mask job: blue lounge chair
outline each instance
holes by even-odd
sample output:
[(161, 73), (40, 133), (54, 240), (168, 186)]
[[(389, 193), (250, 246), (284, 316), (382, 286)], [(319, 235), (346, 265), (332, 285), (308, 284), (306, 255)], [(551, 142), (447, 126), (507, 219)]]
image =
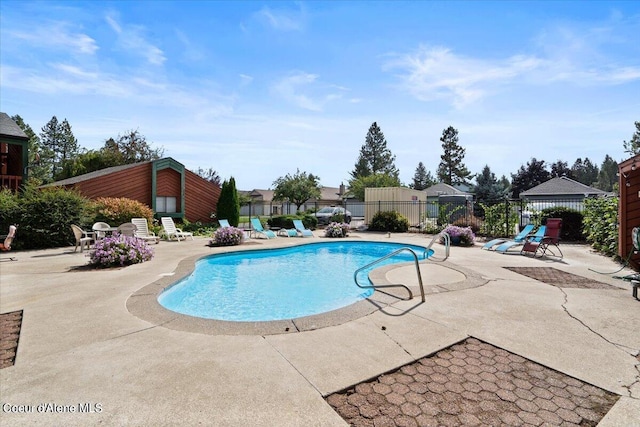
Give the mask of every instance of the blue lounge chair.
[(293, 223), (296, 230), (303, 237), (314, 237), (313, 232), (310, 230), (305, 228), (305, 227), (301, 220), (297, 219), (299, 220), (293, 220)]
[(546, 230), (546, 226), (539, 226), (535, 233), (528, 236), (522, 241), (518, 242), (514, 241), (509, 241), (502, 244), (497, 247), (495, 251), (503, 254), (513, 247), (522, 245), (526, 242), (531, 241), (541, 241), (544, 237)]
[(220, 219), (218, 220), (220, 228), (226, 228), (230, 227), (230, 225), (227, 219)]
[(251, 223), (253, 228), (252, 232), (254, 233), (254, 238), (256, 234), (261, 235), (268, 239), (275, 238), (277, 237), (275, 233), (273, 231), (264, 229), (259, 219), (260, 218), (251, 218)]
[[(535, 228), (533, 224), (529, 224), (524, 227), (522, 231), (515, 236), (511, 241), (519, 242), (523, 242), (526, 238), (533, 230)], [(483, 245), (482, 249), (489, 250), (493, 249), (494, 247), (507, 242), (511, 240), (507, 239), (498, 238), (490, 241)]]

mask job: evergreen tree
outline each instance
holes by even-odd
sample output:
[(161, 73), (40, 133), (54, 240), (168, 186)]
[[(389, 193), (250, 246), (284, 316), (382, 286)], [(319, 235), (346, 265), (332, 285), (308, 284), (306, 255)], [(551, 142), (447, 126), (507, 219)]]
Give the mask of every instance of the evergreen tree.
[(546, 169), (545, 163), (543, 160), (539, 161), (535, 158), (532, 158), (530, 162), (528, 162), (526, 166), (521, 166), (517, 173), (512, 175), (512, 198), (518, 198), (521, 192), (528, 190), (550, 179), (550, 174)]
[(603, 160), (595, 187), (604, 191), (614, 191), (614, 188), (618, 181), (617, 172), (618, 174), (618, 165), (616, 161), (612, 159), (609, 155), (606, 155), (604, 160)]
[(227, 219), (230, 225), (237, 227), (239, 223), (240, 211), (239, 197), (238, 196), (235, 184), (235, 180), (232, 176), (228, 181), (226, 180), (223, 182), (220, 195), (217, 203), (216, 212), (216, 217), (219, 219)]
[(474, 190), (477, 200), (485, 202), (494, 202), (503, 199), (506, 194), (507, 188), (497, 179), (495, 175), (490, 169), (488, 165), (485, 166), (480, 174), (476, 176), (476, 183)]
[(413, 178), (413, 182), (410, 187), (417, 190), (423, 190), (435, 184), (436, 182), (430, 171), (427, 171), (423, 163), (420, 161), (417, 167)]
[(383, 133), (375, 121), (369, 129), (365, 139), (365, 143), (361, 148), (354, 170), (351, 172), (351, 176), (355, 179), (366, 176), (380, 173), (387, 174), (394, 177), (398, 177), (399, 173), (394, 163), (396, 158), (387, 147), (387, 143)]
[(630, 141), (623, 141), (623, 145), (625, 152), (634, 155), (640, 154), (640, 120), (634, 123), (636, 129)]
[(29, 153), (28, 164), (24, 166), (28, 168), (28, 175), (30, 180), (34, 180), (38, 183), (42, 183), (49, 182), (51, 177), (50, 166), (45, 164), (41, 161), (41, 156), (44, 158), (48, 158), (52, 157), (51, 154), (47, 154), (44, 147), (43, 147), (37, 134), (33, 130), (29, 124), (25, 123), (21, 116), (15, 115), (10, 118), (25, 132), (29, 139), (28, 146)]
[(561, 177), (565, 176), (569, 178), (574, 179), (573, 177), (571, 168), (568, 167), (568, 163), (564, 161), (559, 160), (551, 165), (551, 177)]
[(472, 177), (470, 173), (463, 162), (466, 150), (458, 144), (458, 131), (451, 126), (444, 130), (440, 140), (442, 143), (443, 153), (441, 156), (441, 161), (438, 167), (437, 174), (439, 180), (449, 185), (462, 184), (467, 184)]
[(583, 184), (591, 186), (596, 182), (598, 177), (599, 171), (598, 167), (596, 166), (586, 157), (584, 161), (579, 157), (575, 162), (571, 169), (571, 174), (573, 179)]

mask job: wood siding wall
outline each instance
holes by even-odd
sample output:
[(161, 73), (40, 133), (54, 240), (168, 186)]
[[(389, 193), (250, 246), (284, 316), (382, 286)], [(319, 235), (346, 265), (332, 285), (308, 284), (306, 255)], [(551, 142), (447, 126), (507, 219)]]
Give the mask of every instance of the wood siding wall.
[[(633, 227), (640, 227), (640, 156), (637, 156), (624, 162), (619, 165), (620, 174), (619, 185), (620, 190), (619, 207), (619, 242), (618, 255), (625, 260), (633, 250), (632, 231)], [(631, 257), (631, 265), (635, 270), (639, 270), (640, 266), (640, 254), (633, 254)]]
[(182, 212), (181, 199), (181, 174), (174, 169), (166, 168), (167, 169), (162, 169), (157, 172), (156, 181), (156, 197), (176, 197), (176, 208), (178, 212)]
[(220, 193), (220, 187), (204, 179), (198, 175), (188, 170), (185, 170), (185, 184), (186, 188), (185, 195), (185, 217), (190, 221), (200, 221), (204, 223), (213, 222), (210, 217), (211, 213), (215, 211)]
[(73, 185), (78, 190), (86, 197), (93, 199), (101, 197), (127, 198), (138, 201), (150, 207), (152, 205), (151, 194), (151, 163), (146, 163), (141, 165), (106, 175), (93, 178)]

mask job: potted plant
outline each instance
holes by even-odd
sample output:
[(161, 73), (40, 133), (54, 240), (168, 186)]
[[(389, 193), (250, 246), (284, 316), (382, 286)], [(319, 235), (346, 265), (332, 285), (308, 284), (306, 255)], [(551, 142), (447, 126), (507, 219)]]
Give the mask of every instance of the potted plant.
[(475, 236), (473, 232), (470, 227), (461, 227), (453, 225), (449, 225), (442, 231), (449, 235), (451, 243), (451, 245), (458, 246), (472, 246), (475, 239)]

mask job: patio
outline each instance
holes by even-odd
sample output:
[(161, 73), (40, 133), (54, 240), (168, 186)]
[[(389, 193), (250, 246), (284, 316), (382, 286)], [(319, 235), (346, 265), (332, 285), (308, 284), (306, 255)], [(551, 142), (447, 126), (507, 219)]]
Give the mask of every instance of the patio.
[[(159, 243), (153, 261), (120, 269), (90, 270), (76, 268), (86, 263), (85, 255), (68, 248), (14, 253), (19, 261), (0, 263), (0, 313), (24, 310), (15, 365), (0, 369), (1, 420), (7, 425), (91, 425), (344, 426), (349, 424), (333, 409), (341, 402), (336, 393), (348, 391), (357, 384), (411, 370), (404, 367), (442, 354), (460, 344), (485, 346), (498, 357), (506, 353), (534, 367), (568, 375), (576, 388), (596, 388), (617, 398), (599, 426), (633, 425), (640, 417), (640, 301), (633, 300), (629, 283), (590, 270), (609, 272), (619, 268), (611, 260), (594, 253), (585, 245), (563, 245), (564, 258), (560, 261), (499, 254), (472, 248), (453, 247), (447, 262), (423, 262), (421, 268), (428, 292), (426, 302), (400, 300), (362, 317), (332, 320), (333, 325), (309, 331), (261, 335), (217, 333), (196, 321), (186, 327), (171, 320), (159, 321), (143, 320), (129, 310), (131, 295), (158, 280), (171, 280), (183, 259), (225, 250), (206, 246), (207, 239), (197, 238), (193, 241)], [(430, 239), (420, 234), (353, 233), (353, 239), (387, 240), (426, 245)], [(519, 273), (518, 268), (538, 269), (543, 266), (574, 275), (550, 284)], [(378, 279), (415, 285), (415, 271), (405, 265), (378, 272)], [(302, 240), (278, 238), (240, 247), (248, 249), (297, 244)], [(546, 269), (545, 274), (556, 281), (561, 274)], [(581, 287), (567, 282), (581, 276)], [(428, 418), (412, 418), (428, 425)]]

